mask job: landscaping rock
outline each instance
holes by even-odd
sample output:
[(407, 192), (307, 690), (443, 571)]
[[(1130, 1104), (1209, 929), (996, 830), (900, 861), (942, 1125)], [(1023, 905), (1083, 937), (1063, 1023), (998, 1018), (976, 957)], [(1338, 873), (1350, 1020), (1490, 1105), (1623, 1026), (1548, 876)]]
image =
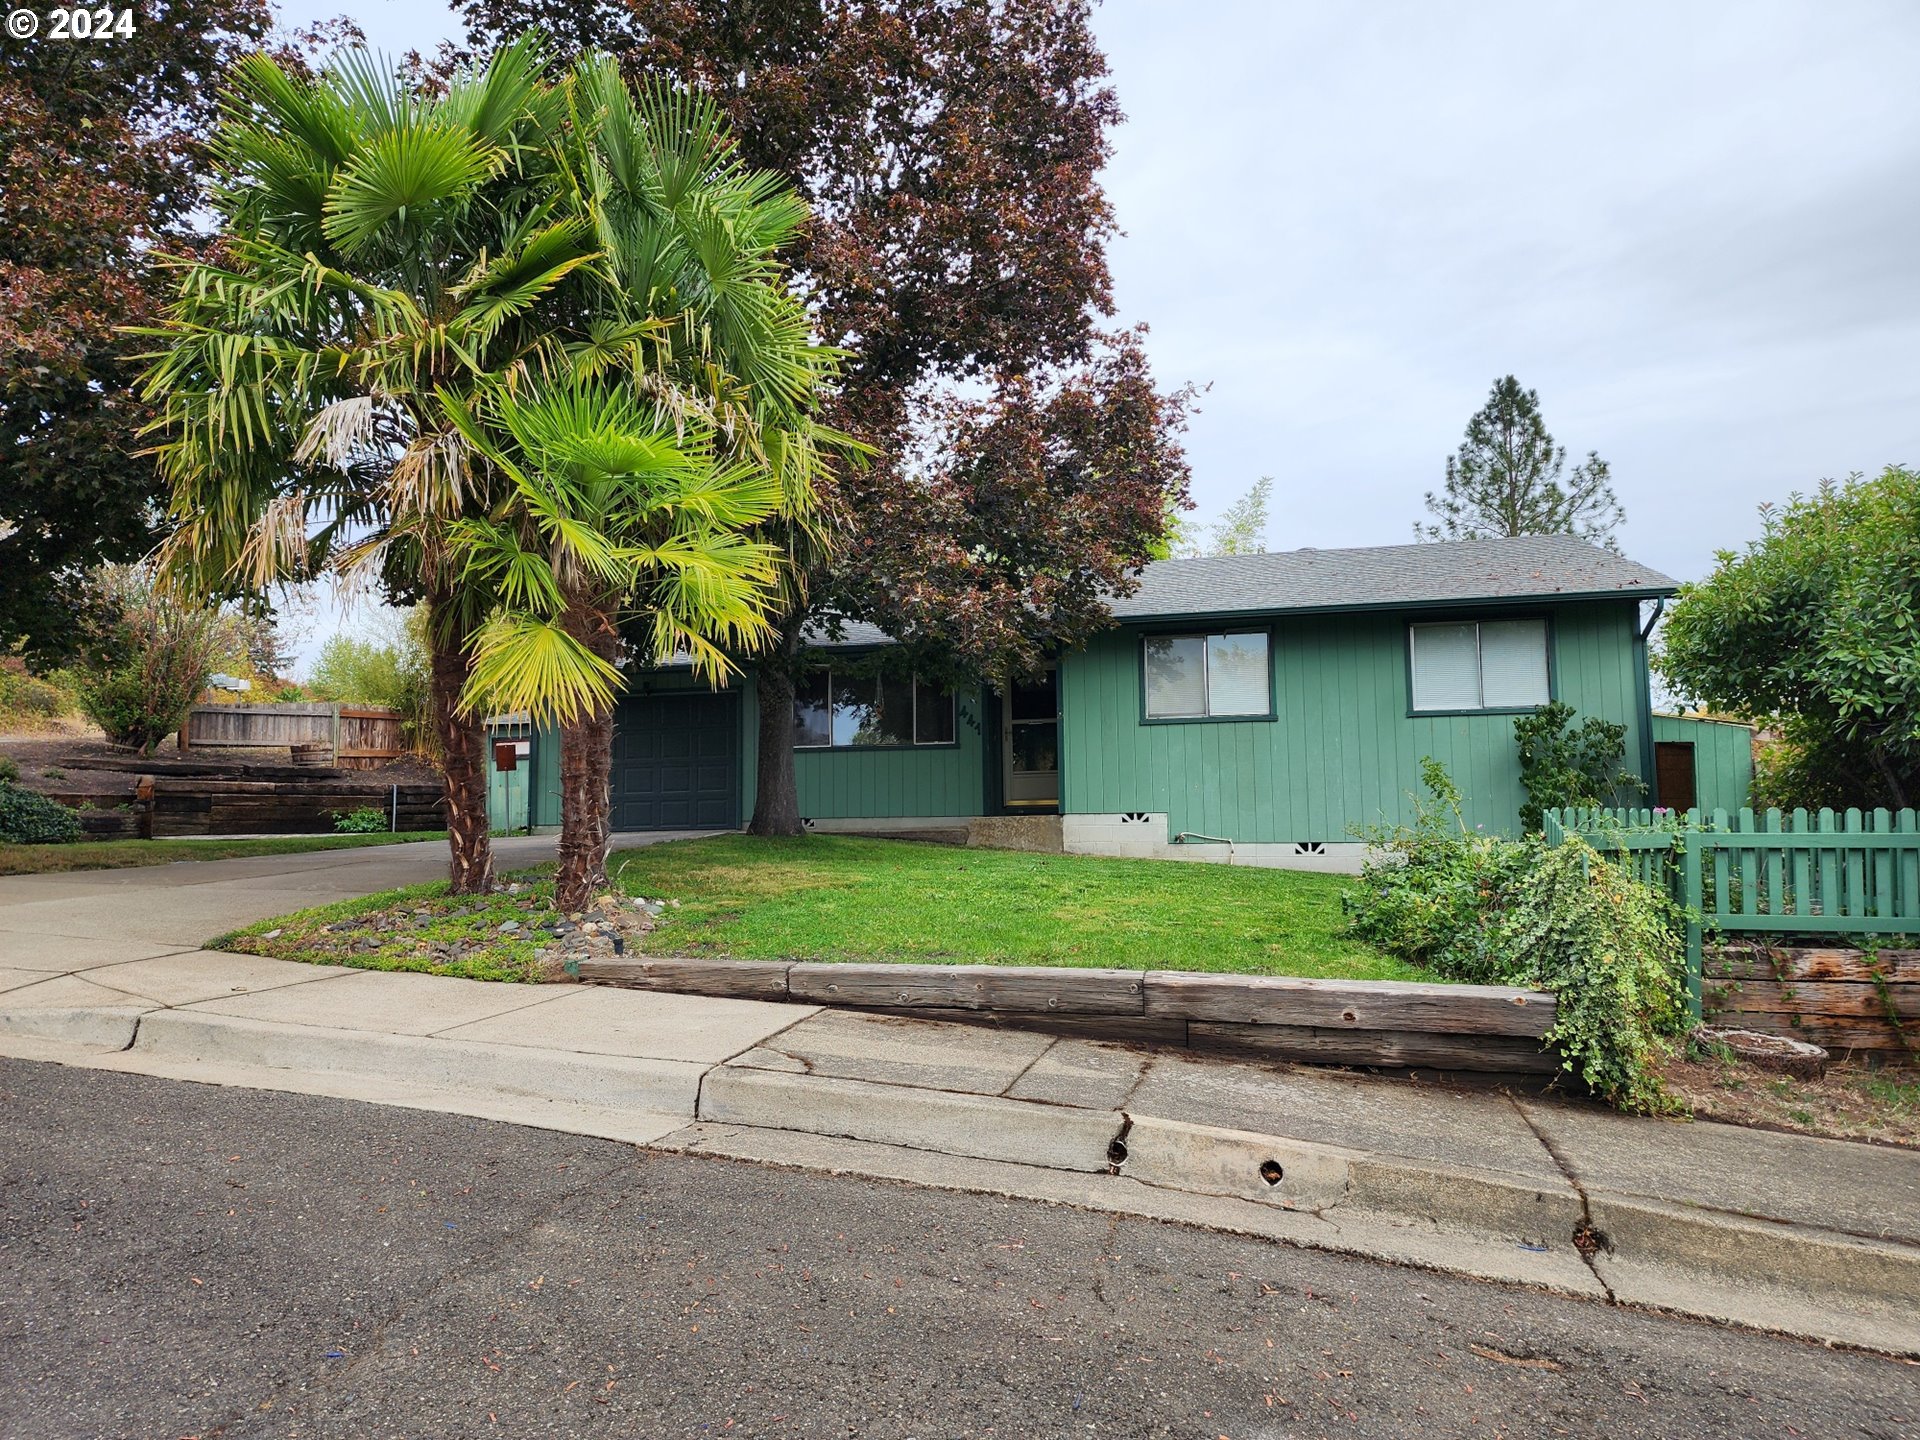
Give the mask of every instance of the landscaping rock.
[[(514, 881), (495, 885), (490, 899), (454, 898), (423, 902), (416, 899), (309, 929), (284, 927), (259, 937), (265, 953), (292, 954), (307, 961), (361, 963), (361, 957), (376, 956), (384, 963), (459, 975), (468, 967), (480, 967), (487, 978), (525, 968), (526, 978), (556, 980), (583, 961), (609, 959), (639, 951), (641, 939), (655, 927), (664, 902), (651, 899), (633, 905), (626, 896), (610, 892), (596, 898), (589, 910), (562, 915), (553, 909), (550, 883), (543, 881)], [(487, 933), (462, 936), (447, 931), (477, 916)]]

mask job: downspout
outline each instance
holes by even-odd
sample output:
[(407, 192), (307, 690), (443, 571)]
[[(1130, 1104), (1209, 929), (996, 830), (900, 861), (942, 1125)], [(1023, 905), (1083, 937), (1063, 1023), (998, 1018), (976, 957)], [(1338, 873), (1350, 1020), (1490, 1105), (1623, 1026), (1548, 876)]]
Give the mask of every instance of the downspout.
[(1650, 805), (1658, 807), (1660, 800), (1653, 733), (1650, 667), (1648, 644), (1651, 633), (1663, 616), (1667, 601), (1665, 597), (1655, 599), (1651, 616), (1636, 635), (1637, 668), (1642, 726), (1641, 747), (1642, 776), (1647, 785)]

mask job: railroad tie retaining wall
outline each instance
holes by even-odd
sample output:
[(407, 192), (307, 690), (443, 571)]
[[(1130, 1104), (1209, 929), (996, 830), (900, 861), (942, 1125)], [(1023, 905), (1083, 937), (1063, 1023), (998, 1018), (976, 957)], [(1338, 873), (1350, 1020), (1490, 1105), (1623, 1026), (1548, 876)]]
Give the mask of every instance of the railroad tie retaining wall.
[(1730, 943), (1706, 948), (1703, 955), (1703, 1009), (1710, 1023), (1776, 1034), (1820, 1045), (1838, 1054), (1858, 1050), (1891, 1059), (1920, 1059), (1920, 949), (1863, 950), (1850, 948)]
[(578, 978), (588, 983), (766, 1000), (788, 1000), (975, 1023), (1001, 1024), (1097, 1039), (1126, 1040), (1250, 1052), (1273, 1058), (1345, 1065), (1414, 1066), (1496, 1072), (1551, 1073), (1559, 1062), (1541, 1043), (1554, 1021), (1553, 996), (1515, 987), (1360, 981), (1065, 967), (767, 962), (671, 957), (638, 957), (581, 962)]

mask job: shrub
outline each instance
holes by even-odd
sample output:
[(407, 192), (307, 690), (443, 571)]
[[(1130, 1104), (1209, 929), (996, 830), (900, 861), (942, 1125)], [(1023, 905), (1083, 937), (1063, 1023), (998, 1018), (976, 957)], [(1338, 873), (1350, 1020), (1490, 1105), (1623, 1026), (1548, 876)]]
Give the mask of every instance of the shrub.
[(191, 706), (217, 668), (244, 654), (244, 637), (233, 618), (210, 606), (177, 603), (159, 591), (148, 571), (137, 567), (108, 566), (96, 571), (90, 581), (87, 652), (80, 664), (79, 702), (83, 712), (101, 728), (112, 743), (139, 748), (144, 755), (181, 727)]
[(1518, 746), (1522, 785), (1528, 797), (1520, 811), (1521, 828), (1530, 833), (1541, 829), (1546, 808), (1604, 806), (1622, 789), (1645, 791), (1640, 777), (1621, 768), (1626, 736), (1625, 726), (1590, 715), (1578, 728), (1570, 728), (1575, 712), (1566, 702), (1554, 701), (1514, 720), (1514, 734)]
[(1794, 741), (1785, 772), (1762, 777), (1771, 790), (1763, 799), (1843, 806), (1908, 805), (1920, 797), (1920, 626), (1915, 625), (1915, 575), (1920, 573), (1920, 469), (1892, 465), (1877, 477), (1851, 476), (1839, 485), (1824, 480), (1812, 495), (1793, 494), (1783, 506), (1762, 505), (1762, 535), (1740, 552), (1723, 551), (1707, 580), (1683, 585), (1667, 617), (1658, 665), (1676, 695), (1786, 732)]
[(337, 633), (324, 643), (315, 661), (308, 688), (319, 698), (353, 704), (378, 705), (399, 713), (406, 745), (418, 753), (430, 753), (432, 737), (425, 608), (415, 608), (398, 617), (373, 637)]
[(1806, 809), (1889, 806), (1898, 809), (1902, 799), (1912, 800), (1911, 794), (1891, 788), (1878, 768), (1871, 748), (1865, 743), (1828, 731), (1800, 716), (1790, 715), (1781, 718), (1755, 743), (1753, 781), (1748, 802), (1755, 808)]
[(348, 812), (336, 812), (333, 821), (335, 831), (344, 834), (362, 834), (383, 833), (389, 830), (389, 816), (378, 807), (361, 807)]
[(1539, 987), (1556, 995), (1556, 1022), (1547, 1038), (1563, 1055), (1563, 1066), (1620, 1109), (1652, 1114), (1676, 1109), (1657, 1068), (1686, 1022), (1679, 915), (1668, 895), (1636, 881), (1576, 836), (1552, 847), (1535, 834), (1517, 842), (1468, 830), (1461, 817), (1459, 792), (1442, 766), (1428, 758), (1422, 767), (1429, 798), (1417, 802), (1413, 825), (1376, 829), (1367, 836), (1381, 853), (1367, 864), (1357, 892), (1345, 895), (1352, 934), (1454, 980)]
[(0, 725), (6, 728), (41, 729), (49, 722), (75, 711), (75, 696), (51, 678), (31, 676), (7, 663), (0, 666)]
[(0, 782), (0, 842), (19, 844), (54, 844), (75, 842), (83, 837), (77, 812), (42, 795), (9, 782)]
[(11, 784), (17, 782), (20, 777), (19, 767), (15, 760), (7, 756), (0, 756), (0, 784)]

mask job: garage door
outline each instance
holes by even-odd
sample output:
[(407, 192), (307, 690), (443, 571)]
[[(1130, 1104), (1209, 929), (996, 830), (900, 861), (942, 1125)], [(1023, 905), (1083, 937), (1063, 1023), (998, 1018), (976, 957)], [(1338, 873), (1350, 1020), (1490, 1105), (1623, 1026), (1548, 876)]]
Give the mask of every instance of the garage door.
[(616, 713), (612, 761), (612, 817), (615, 830), (734, 828), (740, 824), (741, 757), (738, 695), (693, 693), (634, 697), (622, 702)]

